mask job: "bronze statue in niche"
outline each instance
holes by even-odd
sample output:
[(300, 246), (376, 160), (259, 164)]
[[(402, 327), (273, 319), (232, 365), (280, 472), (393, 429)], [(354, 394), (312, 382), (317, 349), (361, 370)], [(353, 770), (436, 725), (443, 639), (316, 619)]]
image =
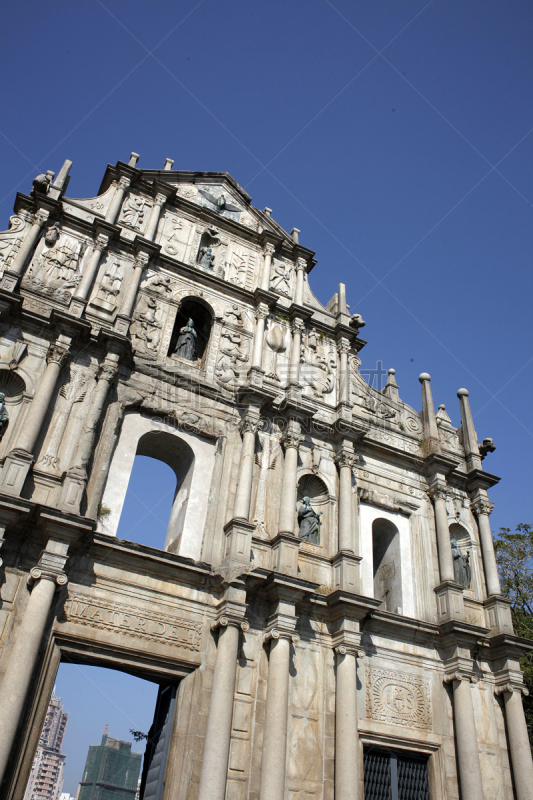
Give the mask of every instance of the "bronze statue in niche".
[(194, 361), (196, 356), (196, 343), (197, 333), (195, 329), (193, 320), (189, 318), (187, 325), (181, 328), (174, 353), (179, 357)]

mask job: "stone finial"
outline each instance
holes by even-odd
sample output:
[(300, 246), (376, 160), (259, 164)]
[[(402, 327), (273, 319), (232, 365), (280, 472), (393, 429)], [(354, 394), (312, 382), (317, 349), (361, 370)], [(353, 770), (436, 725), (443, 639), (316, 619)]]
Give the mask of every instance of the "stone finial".
[(428, 373), (420, 373), (419, 380), (421, 384), (422, 392), (422, 420), (424, 427), (424, 431), (427, 437), (431, 440), (439, 440), (438, 432), (432, 395), (430, 384), (431, 378)]
[(164, 165), (164, 169), (165, 171), (169, 171), (171, 170), (174, 163), (174, 160), (166, 157)]
[(479, 450), (478, 442), (468, 398), (470, 394), (466, 388), (460, 388), (457, 393), (460, 402), (463, 446), (465, 451), (467, 470), (470, 471), (477, 469), (481, 469), (481, 456)]
[(299, 236), (300, 230), (296, 228), (293, 228), (291, 232), (291, 236), (294, 243), (297, 244), (299, 243)]
[(136, 152), (131, 152), (130, 157), (130, 161), (129, 159), (128, 165), (135, 168), (140, 157), (139, 154), (135, 153)]
[(268, 207), (266, 207), (263, 209), (263, 213), (270, 217), (272, 213), (272, 209)]
[(398, 385), (395, 378), (395, 368), (388, 369), (388, 375), (387, 382), (385, 386), (382, 391), (382, 394), (392, 399), (397, 401), (399, 398)]

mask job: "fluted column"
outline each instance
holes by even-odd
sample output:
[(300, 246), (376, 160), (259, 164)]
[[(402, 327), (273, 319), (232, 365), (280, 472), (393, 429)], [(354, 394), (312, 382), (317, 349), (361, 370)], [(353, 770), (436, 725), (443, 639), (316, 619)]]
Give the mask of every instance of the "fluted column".
[(275, 248), (270, 242), (265, 245), (265, 252), (263, 269), (261, 277), (261, 281), (260, 288), (268, 292), (270, 285), (270, 279), (272, 258)]
[(41, 562), (30, 571), (31, 592), (22, 621), (16, 632), (16, 639), (10, 653), (8, 663), (0, 689), (0, 718), (2, 722), (0, 729), (0, 784), (3, 779), (23, 711), (28, 691), (36, 665), (43, 636), (56, 589), (67, 584), (67, 576), (61, 571), (66, 561), (68, 545), (61, 541), (50, 539), (44, 552), (46, 567)]
[(269, 667), (262, 755), (259, 800), (282, 800), (284, 797), (287, 739), (290, 650), (291, 641), (295, 643), (300, 640), (298, 634), (275, 628), (265, 635), (265, 640), (270, 641)]
[(496, 693), (503, 693), (505, 706), (506, 725), (517, 800), (533, 800), (533, 764), (521, 694), (527, 692), (527, 688), (509, 683), (504, 686), (496, 688)]
[(103, 250), (107, 247), (109, 239), (107, 235), (99, 234), (96, 239), (93, 245), (93, 249), (79, 285), (74, 294), (73, 300), (79, 300), (86, 301), (92, 289), (98, 270)]
[(241, 455), (239, 470), (238, 484), (235, 499), (233, 516), (237, 519), (249, 520), (253, 473), (255, 446), (255, 437), (260, 424), (260, 418), (257, 412), (248, 412), (243, 419), (241, 425), (242, 440)]
[(290, 358), (289, 373), (289, 384), (300, 385), (301, 344), (301, 336), (304, 329), (304, 323), (300, 318), (295, 318), (292, 322), (292, 342)]
[(445, 484), (439, 482), (430, 487), (429, 494), (433, 500), (435, 517), (438, 551), (440, 578), (441, 582), (448, 581), (455, 581), (453, 563), (446, 505), (447, 488)]
[(303, 305), (304, 285), (304, 278), (306, 266), (306, 260), (300, 257), (296, 262), (296, 280), (295, 303), (301, 306)]
[(338, 527), (338, 551), (345, 551), (354, 552), (352, 511), (353, 505), (352, 480), (352, 471), (356, 458), (352, 448), (345, 443), (339, 450), (336, 455), (335, 460), (339, 470)]
[(278, 532), (294, 534), (297, 493), (298, 448), (303, 440), (300, 430), (300, 425), (295, 420), (291, 420), (282, 439), (285, 449), (285, 455), (280, 505)]
[(494, 548), (490, 525), (489, 516), (493, 509), (493, 504), (485, 497), (480, 494), (485, 491), (479, 489), (480, 495), (471, 503), (471, 507), (477, 518), (480, 537), (485, 576), (487, 591), (487, 595), (500, 595), (501, 591)]
[(22, 273), (33, 251), (39, 236), (49, 216), (49, 212), (44, 209), (39, 209), (35, 214), (33, 218), (33, 222), (29, 230), (26, 234), (18, 251), (12, 263), (2, 278), (1, 288), (11, 291), (15, 288), (18, 278)]
[(335, 649), (337, 656), (335, 706), (335, 800), (359, 800), (359, 747), (357, 701), (357, 679), (356, 674), (357, 658), (365, 656), (364, 649), (342, 644)]
[(484, 800), (484, 796), (481, 771), (479, 759), (478, 744), (474, 712), (471, 694), (471, 676), (459, 670), (445, 678), (445, 682), (453, 682), (453, 701), (457, 762), (458, 767), (461, 797), (465, 800)]
[(245, 621), (241, 621), (222, 616), (217, 623), (220, 628), (207, 722), (198, 795), (198, 800), (224, 800), (225, 796), (232, 722), (240, 630), (249, 630), (249, 624)]
[(157, 193), (154, 200), (154, 204), (151, 210), (150, 216), (145, 231), (144, 238), (152, 241), (156, 232), (162, 208), (167, 199), (165, 194), (161, 193)]
[(130, 184), (130, 179), (124, 176), (119, 179), (119, 181), (114, 195), (112, 199), (108, 210), (105, 217), (105, 221), (114, 224), (116, 221), (120, 212), (124, 195)]
[(259, 370), (262, 368), (262, 364), (264, 341), (265, 323), (269, 313), (268, 305), (260, 302), (255, 312), (256, 322), (256, 326), (254, 336), (251, 367)]

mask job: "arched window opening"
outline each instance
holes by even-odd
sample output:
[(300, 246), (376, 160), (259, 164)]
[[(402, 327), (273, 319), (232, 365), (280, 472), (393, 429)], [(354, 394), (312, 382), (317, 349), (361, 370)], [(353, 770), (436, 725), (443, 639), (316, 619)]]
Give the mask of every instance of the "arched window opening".
[(193, 475), (194, 455), (189, 445), (181, 439), (165, 431), (151, 431), (140, 437), (117, 532), (118, 537), (153, 547), (160, 547), (164, 544), (164, 549), (173, 552), (177, 552), (183, 530)]
[(374, 590), (374, 598), (381, 601), (381, 609), (395, 613), (402, 613), (402, 589), (399, 535), (398, 530), (392, 522), (382, 518), (377, 518), (372, 525), (373, 568)]
[[(452, 549), (452, 553), (454, 568), (454, 576), (456, 581), (462, 585), (469, 591), (473, 591), (474, 587), (472, 571), (472, 544), (470, 536), (466, 529), (461, 525), (457, 523), (452, 523), (449, 528), (450, 538), (450, 546)], [(453, 548), (452, 542), (456, 542), (457, 548)]]
[[(202, 360), (209, 340), (212, 324), (212, 315), (211, 310), (196, 299), (185, 298), (179, 306), (169, 346), (168, 355), (189, 360), (196, 363)], [(186, 338), (180, 339), (180, 332), (183, 338), (187, 336), (187, 327), (191, 327), (195, 330)], [(189, 320), (192, 320), (192, 326), (189, 325)]]

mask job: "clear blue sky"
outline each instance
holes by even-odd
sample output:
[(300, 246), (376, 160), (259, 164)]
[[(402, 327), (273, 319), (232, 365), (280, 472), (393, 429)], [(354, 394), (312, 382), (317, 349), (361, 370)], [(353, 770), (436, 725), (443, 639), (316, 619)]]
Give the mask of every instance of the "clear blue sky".
[(445, 403), (455, 425), (459, 424), (457, 388), (468, 387), (479, 438), (493, 436), (498, 450), (483, 463), (503, 480), (493, 491), (493, 529), (533, 521), (530, 496), (532, 439), (531, 392), (533, 361), (530, 310), (532, 292), (533, 110), (531, 99), (533, 68), (533, 7), (529, 1), (387, 0), (204, 0), (157, 2), (65, 2), (10, 4), (4, 9), (1, 60), (4, 75), (0, 145), (3, 166), (0, 210), (6, 228), (16, 190), (28, 192), (35, 173), (60, 167), (65, 157), (73, 160), (70, 196), (94, 196), (107, 163), (128, 159), (131, 150), (141, 153), (140, 167), (157, 168), (170, 156), (179, 169), (228, 171), (252, 195), (255, 206), (273, 208), (273, 217), (288, 230), (301, 228), (300, 242), (316, 251), (319, 261), (310, 279), (316, 295), (325, 303), (344, 280), (351, 308), (366, 319), (363, 367), (395, 367), (401, 398), (420, 409), (419, 372), (429, 371), (436, 403)]

